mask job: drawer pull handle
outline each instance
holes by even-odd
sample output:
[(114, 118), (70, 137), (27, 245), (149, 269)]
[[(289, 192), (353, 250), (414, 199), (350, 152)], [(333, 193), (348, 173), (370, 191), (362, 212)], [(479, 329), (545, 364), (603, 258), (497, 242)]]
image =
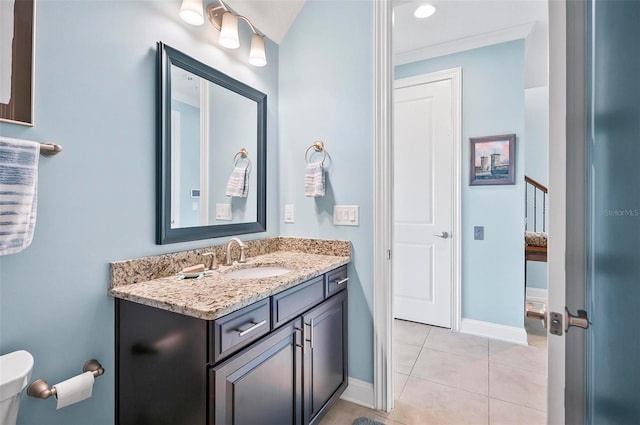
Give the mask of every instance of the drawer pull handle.
[(342, 284), (347, 282), (350, 279), (347, 277), (345, 278), (344, 278), (340, 280), (336, 280), (334, 281), (337, 286), (343, 285)]
[(243, 330), (237, 329), (239, 338), (240, 337), (242, 337), (251, 332), (266, 324), (267, 322), (268, 321), (264, 320), (258, 323), (252, 322), (253, 326), (245, 330)]

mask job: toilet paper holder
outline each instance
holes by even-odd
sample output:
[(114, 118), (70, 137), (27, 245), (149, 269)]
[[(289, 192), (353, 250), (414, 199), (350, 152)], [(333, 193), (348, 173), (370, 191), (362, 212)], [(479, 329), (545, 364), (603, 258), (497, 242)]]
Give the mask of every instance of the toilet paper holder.
[[(46, 399), (57, 394), (56, 388), (49, 388), (48, 383), (43, 379), (38, 379), (30, 384), (27, 390), (27, 395), (36, 398)], [(91, 371), (95, 378), (104, 374), (105, 370), (99, 362), (95, 359), (91, 359), (85, 362), (82, 369), (83, 373)]]

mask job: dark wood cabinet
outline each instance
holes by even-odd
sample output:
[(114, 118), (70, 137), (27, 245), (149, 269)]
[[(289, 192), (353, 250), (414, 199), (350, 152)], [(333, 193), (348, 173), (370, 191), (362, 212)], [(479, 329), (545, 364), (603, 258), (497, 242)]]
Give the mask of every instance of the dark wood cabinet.
[(212, 368), (210, 372), (210, 382), (209, 407), (210, 423), (244, 425), (298, 425), (302, 424), (302, 346), (301, 323), (299, 319), (284, 326), (251, 347), (219, 365)]
[(133, 425), (152, 424), (156, 425), (201, 424), (206, 423), (207, 383), (205, 368), (207, 361), (207, 321), (135, 303), (116, 299), (116, 423), (123, 425)]
[(336, 287), (335, 282), (346, 278), (345, 266), (214, 320), (204, 320), (119, 299), (116, 300), (116, 420), (117, 424), (226, 425), (304, 425), (317, 423), (347, 386), (347, 309), (348, 295), (345, 282)]
[(234, 312), (210, 322), (212, 328), (210, 332), (211, 337), (209, 343), (210, 363), (214, 364), (228, 357), (242, 348), (270, 332), (270, 301), (268, 298), (252, 304)]
[(308, 331), (305, 349), (304, 368), (305, 395), (304, 400), (305, 423), (316, 423), (315, 418), (321, 418), (324, 408), (328, 407), (330, 401), (339, 397), (346, 387), (348, 375), (347, 366), (347, 333), (346, 329), (347, 317), (347, 291), (342, 291), (309, 312), (303, 315), (303, 323)]

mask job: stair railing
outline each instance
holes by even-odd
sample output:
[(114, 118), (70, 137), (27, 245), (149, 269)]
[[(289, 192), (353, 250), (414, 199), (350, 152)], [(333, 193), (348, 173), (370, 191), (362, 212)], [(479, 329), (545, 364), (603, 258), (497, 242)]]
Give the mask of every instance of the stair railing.
[[(525, 230), (536, 232), (546, 232), (546, 211), (548, 188), (535, 180), (525, 175)], [(538, 218), (540, 214), (538, 212), (538, 199), (541, 198), (542, 204), (542, 212), (541, 216), (542, 226), (540, 230), (538, 226)], [(529, 197), (532, 196), (533, 206), (532, 210), (533, 219), (531, 224), (529, 217)]]

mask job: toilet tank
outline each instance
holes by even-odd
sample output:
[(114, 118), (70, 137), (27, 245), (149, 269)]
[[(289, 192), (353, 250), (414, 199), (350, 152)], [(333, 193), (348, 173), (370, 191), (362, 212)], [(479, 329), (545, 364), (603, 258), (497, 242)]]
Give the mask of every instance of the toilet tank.
[(0, 356), (0, 424), (5, 425), (15, 425), (19, 407), (20, 395), (22, 391), (27, 385), (30, 378), (34, 360), (32, 356), (28, 351), (20, 350)]

